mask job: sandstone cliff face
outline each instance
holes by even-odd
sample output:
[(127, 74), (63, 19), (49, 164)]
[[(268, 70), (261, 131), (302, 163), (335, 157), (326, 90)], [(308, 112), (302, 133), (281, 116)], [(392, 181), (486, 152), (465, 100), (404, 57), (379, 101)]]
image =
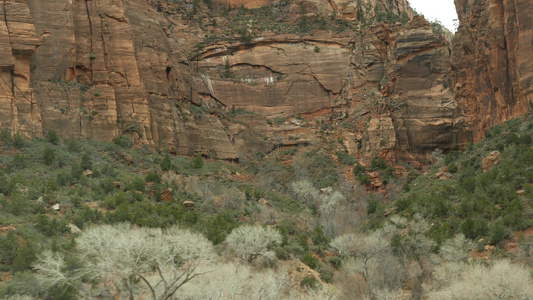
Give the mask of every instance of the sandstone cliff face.
[(14, 132), (19, 132), (24, 136), (28, 137), (42, 134), (41, 117), (35, 94), (30, 86), (30, 60), (40, 42), (35, 33), (35, 26), (28, 7), (24, 2), (12, 0), (5, 0), (0, 7), (0, 14), (4, 19), (0, 24), (0, 128), (12, 128)]
[[(372, 82), (378, 82), (379, 93), (371, 98), (370, 108), (371, 118), (366, 134), (368, 139), (364, 146), (368, 151), (401, 149), (405, 152), (425, 153), (436, 148), (447, 149), (462, 147), (469, 137), (462, 113), (456, 106), (453, 93), (449, 87), (450, 51), (448, 44), (444, 37), (435, 35), (429, 23), (421, 17), (415, 17), (411, 22), (396, 30), (393, 25), (376, 27), (364, 44), (369, 43), (375, 51), (362, 51), (361, 55), (354, 55), (356, 70), (369, 70), (368, 74), (361, 76)], [(372, 68), (365, 67), (364, 63)], [(367, 93), (362, 97), (368, 97)]]
[(485, 130), (496, 124), (526, 113), (533, 98), (533, 17), (533, 5), (531, 1), (525, 0), (510, 1), (506, 0), (489, 0), (485, 1), (465, 0), (455, 0), (456, 6), (461, 24), (454, 39), (453, 76), (453, 83), (456, 93), (458, 103), (463, 107), (474, 130), (474, 137), (476, 141), (482, 138)]
[[(461, 110), (457, 108), (449, 82), (450, 50), (447, 40), (434, 34), (429, 24), (422, 17), (414, 17), (405, 0), (385, 1), (282, 1), (248, 14), (242, 9), (225, 10), (215, 13), (191, 2), (98, 0), (92, 1), (68, 1), (6, 0), (2, 9), (5, 16), (4, 28), (0, 26), (1, 60), (0, 120), (2, 127), (30, 136), (39, 136), (52, 128), (65, 137), (88, 138), (109, 141), (120, 135), (131, 135), (137, 144), (152, 147), (166, 146), (172, 152), (185, 155), (199, 153), (221, 159), (236, 159), (242, 154), (257, 151), (268, 152), (279, 147), (311, 144), (337, 137), (344, 137), (344, 147), (355, 155), (371, 155), (377, 151), (386, 151), (394, 157), (398, 153), (414, 152), (423, 153), (437, 148), (450, 149), (464, 144), (469, 139)], [(277, 23), (263, 20), (256, 13), (263, 13)]]
[(31, 1), (26, 2), (35, 21), (37, 35), (41, 36), (42, 42), (38, 50), (32, 57), (32, 85), (38, 95), (43, 127), (47, 130), (54, 129), (63, 135), (109, 141), (125, 132), (133, 134), (138, 143), (154, 147), (166, 144), (172, 152), (191, 155), (195, 150), (204, 153), (211, 152), (220, 159), (233, 159), (236, 154), (220, 122), (216, 117), (207, 114), (203, 119), (188, 117), (189, 111), (180, 105), (193, 99), (193, 82), (187, 57), (173, 33), (161, 24), (169, 24), (164, 16), (146, 1)]
[(384, 0), (306, 0), (295, 2), (285, 0), (213, 0), (215, 4), (236, 7), (243, 7), (251, 9), (264, 7), (270, 5), (279, 6), (284, 4), (291, 3), (293, 14), (297, 14), (300, 6), (305, 6), (308, 13), (333, 14), (340, 18), (353, 21), (361, 21), (373, 19), (379, 14), (386, 15), (394, 15), (401, 16), (404, 14), (409, 17), (413, 17), (413, 10), (409, 5), (407, 0), (396, 0), (392, 1)]

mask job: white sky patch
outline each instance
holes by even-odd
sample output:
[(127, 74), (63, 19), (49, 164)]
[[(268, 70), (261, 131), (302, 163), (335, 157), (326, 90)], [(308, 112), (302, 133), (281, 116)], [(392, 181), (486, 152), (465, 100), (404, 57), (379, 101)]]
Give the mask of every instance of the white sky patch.
[(420, 14), (424, 15), (427, 20), (432, 21), (437, 20), (441, 22), (444, 26), (453, 32), (456, 30), (454, 23), (456, 23), (457, 15), (455, 8), (454, 1), (452, 0), (409, 0), (412, 7)]

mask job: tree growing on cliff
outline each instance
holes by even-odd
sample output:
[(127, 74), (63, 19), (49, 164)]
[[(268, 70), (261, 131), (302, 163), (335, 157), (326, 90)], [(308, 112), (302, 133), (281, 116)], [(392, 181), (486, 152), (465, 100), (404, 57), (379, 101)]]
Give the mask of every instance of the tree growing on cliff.
[(153, 299), (170, 299), (180, 287), (205, 272), (206, 263), (210, 261), (214, 253), (212, 244), (201, 235), (174, 227), (165, 230), (148, 228), (141, 228), (126, 224), (118, 224), (93, 227), (85, 230), (76, 240), (77, 247), (76, 260), (80, 262), (80, 266), (76, 268), (69, 267), (64, 255), (58, 252), (54, 253), (49, 251), (43, 253), (34, 266), (37, 271), (38, 277), (42, 284), (47, 287), (59, 287), (65, 290), (70, 289), (75, 289), (80, 297), (91, 298), (93, 291), (86, 284), (82, 284), (82, 279), (88, 279), (92, 281), (101, 283), (109, 293), (118, 292), (133, 299), (136, 294)]

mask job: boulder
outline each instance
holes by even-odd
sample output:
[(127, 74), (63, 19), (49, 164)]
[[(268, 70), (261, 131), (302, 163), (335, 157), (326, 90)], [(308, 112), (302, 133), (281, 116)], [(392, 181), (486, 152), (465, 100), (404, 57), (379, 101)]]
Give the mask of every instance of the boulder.
[(72, 234), (76, 234), (81, 232), (81, 229), (79, 228), (75, 225), (71, 223), (70, 223), (67, 225), (70, 229), (70, 231)]
[(166, 202), (170, 202), (172, 199), (172, 188), (168, 188), (160, 192), (160, 194), (162, 201)]
[(482, 159), (481, 163), (481, 167), (483, 172), (484, 173), (488, 171), (499, 164), (501, 162), (502, 158), (501, 159), (501, 154), (499, 151), (495, 150), (496, 151), (493, 151)]
[(272, 206), (270, 202), (267, 200), (263, 198), (262, 198), (258, 200), (258, 204), (265, 206), (270, 207)]
[(191, 211), (195, 209), (195, 203), (191, 201), (184, 201), (183, 204), (185, 207), (186, 208), (189, 210), (191, 210)]

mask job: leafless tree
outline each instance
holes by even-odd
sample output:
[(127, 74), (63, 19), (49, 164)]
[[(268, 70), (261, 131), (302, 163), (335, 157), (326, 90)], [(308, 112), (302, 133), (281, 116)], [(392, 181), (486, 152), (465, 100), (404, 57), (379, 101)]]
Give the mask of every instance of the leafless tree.
[(331, 242), (331, 246), (337, 249), (341, 256), (349, 259), (352, 269), (357, 273), (358, 273), (368, 282), (371, 263), (379, 258), (379, 255), (389, 248), (388, 241), (382, 237), (379, 233), (373, 233), (368, 235), (354, 234), (349, 234), (337, 237)]
[(214, 252), (212, 244), (202, 235), (174, 227), (166, 230), (134, 227), (128, 224), (98, 226), (86, 229), (76, 240), (77, 244), (77, 259), (82, 262), (83, 266), (75, 270), (66, 271), (64, 256), (58, 253), (44, 252), (35, 264), (40, 280), (48, 286), (63, 285), (75, 287), (80, 293), (81, 297), (90, 298), (89, 288), (77, 281), (82, 278), (89, 279), (102, 283), (108, 290), (128, 294), (130, 299), (134, 299), (138, 295), (143, 295), (155, 299), (171, 299), (179, 288), (196, 277), (206, 272), (204, 268), (206, 263), (212, 259)]
[(328, 194), (324, 194), (320, 196), (319, 212), (321, 216), (324, 220), (326, 224), (325, 223), (326, 233), (330, 236), (335, 236), (335, 230), (334, 230), (332, 217), (341, 204), (346, 200), (345, 196), (339, 191), (335, 191)]
[(302, 180), (300, 181), (296, 181), (291, 184), (291, 189), (296, 199), (304, 203), (306, 207), (306, 226), (309, 222), (309, 206), (317, 201), (319, 195), (317, 189), (315, 189), (312, 183), (308, 180)]
[(454, 237), (445, 241), (441, 247), (439, 253), (444, 260), (450, 261), (454, 261), (458, 262), (462, 261), (465, 262), (468, 258), (469, 252), (473, 249), (474, 245), (472, 241), (468, 239), (461, 233)]
[(499, 260), (488, 266), (483, 264), (450, 263), (456, 265), (463, 265), (459, 268), (455, 268), (457, 276), (452, 276), (452, 280), (443, 276), (439, 276), (446, 281), (443, 287), (433, 292), (427, 293), (428, 299), (528, 299), (533, 299), (533, 281), (531, 277), (531, 269), (523, 266), (511, 263), (509, 260)]
[(249, 263), (264, 254), (268, 249), (270, 247), (281, 243), (282, 239), (281, 234), (276, 229), (267, 227), (249, 225), (245, 225), (234, 229), (228, 236), (226, 239), (227, 244), (234, 252), (238, 256)]

